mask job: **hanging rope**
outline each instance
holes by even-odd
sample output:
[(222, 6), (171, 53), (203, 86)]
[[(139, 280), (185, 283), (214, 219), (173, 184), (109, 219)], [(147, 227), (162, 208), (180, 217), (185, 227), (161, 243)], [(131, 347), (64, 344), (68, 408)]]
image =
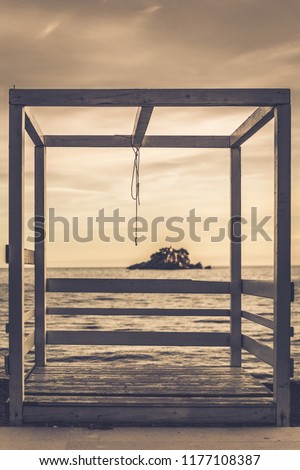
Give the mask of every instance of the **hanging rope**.
[(140, 183), (139, 179), (140, 173), (140, 150), (139, 148), (132, 145), (132, 147), (134, 154), (134, 159), (132, 176), (131, 185), (131, 196), (134, 201), (135, 199), (135, 244), (137, 247), (138, 241), (137, 243), (138, 235), (137, 225), (138, 221), (138, 207), (140, 204)]

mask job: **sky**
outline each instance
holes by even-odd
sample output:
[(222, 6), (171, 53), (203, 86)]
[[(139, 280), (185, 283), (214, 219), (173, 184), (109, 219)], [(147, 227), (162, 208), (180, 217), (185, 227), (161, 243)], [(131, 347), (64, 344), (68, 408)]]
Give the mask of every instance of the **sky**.
[[(292, 263), (300, 265), (299, 174), (298, 156), (300, 144), (299, 130), (300, 122), (300, 28), (300, 4), (298, 0), (89, 0), (82, 1), (72, 0), (0, 0), (0, 62), (1, 246), (7, 244), (7, 179), (8, 89), (14, 85), (18, 88), (203, 88), (287, 87), (292, 89), (293, 128), (292, 207)], [(123, 266), (143, 260), (161, 246), (186, 247), (192, 260), (214, 265), (229, 265), (229, 242), (226, 234), (221, 242), (211, 241), (222, 228), (226, 229), (229, 216), (229, 150), (141, 149), (140, 185), (141, 205), (138, 212), (151, 227), (156, 216), (165, 219), (158, 224), (157, 239), (147, 232), (147, 239), (136, 246), (127, 233), (128, 220), (135, 215), (135, 205), (129, 194), (134, 153), (129, 149), (47, 149), (48, 189), (48, 206), (56, 217), (64, 217), (69, 225), (70, 242), (63, 242), (62, 222), (56, 221), (53, 232), (55, 241), (48, 243), (48, 266)], [(269, 124), (242, 147), (242, 214), (248, 222), (244, 232), (249, 236), (242, 246), (243, 262), (248, 265), (266, 265), (273, 263), (273, 243), (260, 236), (255, 241), (250, 238), (251, 213), (256, 209), (258, 220), (270, 215), (264, 229), (273, 239), (273, 124)], [(45, 134), (132, 134), (136, 108), (69, 109), (37, 108), (32, 110)], [(148, 134), (229, 135), (253, 110), (249, 108), (192, 108), (156, 108), (148, 129)], [(165, 221), (171, 217), (182, 217), (185, 221), (192, 209), (199, 218), (197, 233), (202, 242), (191, 240), (187, 221), (182, 224), (185, 236), (180, 242), (165, 240), (177, 234), (169, 232)], [(125, 238), (124, 242), (113, 240), (112, 223), (104, 225), (109, 242), (99, 239), (96, 217), (101, 209), (110, 217), (116, 208), (125, 219), (120, 231)], [(26, 140), (26, 225), (33, 213), (33, 146)], [(79, 242), (73, 239), (77, 224), (80, 237), (87, 236), (88, 218), (92, 223), (93, 241)], [(204, 231), (204, 222), (209, 216), (218, 218), (209, 231)], [(26, 228), (26, 246), (32, 246), (27, 238), (32, 232)], [(4, 248), (0, 260), (4, 266)]]

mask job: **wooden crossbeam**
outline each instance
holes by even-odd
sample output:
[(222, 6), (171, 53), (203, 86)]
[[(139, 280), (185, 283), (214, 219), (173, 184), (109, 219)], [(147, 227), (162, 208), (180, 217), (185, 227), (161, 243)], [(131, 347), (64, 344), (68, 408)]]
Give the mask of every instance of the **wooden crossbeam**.
[(34, 307), (33, 309), (30, 310), (25, 312), (24, 315), (24, 322), (26, 322), (30, 320), (34, 317), (35, 311)]
[(242, 347), (247, 351), (271, 366), (275, 365), (274, 364), (274, 353), (273, 349), (266, 345), (246, 335), (242, 335)]
[[(141, 142), (140, 147), (159, 148), (230, 148), (230, 136), (162, 136), (150, 135), (144, 137), (143, 141)], [(92, 135), (47, 135), (43, 138), (47, 147), (98, 147), (128, 148), (132, 146), (132, 136), (128, 135), (102, 135), (98, 136)]]
[(246, 120), (243, 124), (236, 129), (230, 137), (230, 143), (231, 147), (238, 147), (241, 145), (272, 119), (274, 116), (274, 107), (260, 107), (250, 116)]
[(141, 147), (144, 138), (146, 133), (147, 128), (149, 124), (152, 113), (154, 108), (152, 107), (140, 107), (137, 112), (133, 130), (132, 137), (132, 143), (134, 147)]
[(35, 146), (44, 146), (44, 137), (42, 132), (35, 118), (32, 113), (32, 112), (27, 109), (26, 108), (25, 117), (25, 129)]
[(11, 89), (9, 93), (10, 104), (15, 104), (27, 106), (79, 106), (83, 107), (88, 106), (92, 107), (97, 106), (109, 107), (114, 106), (120, 107), (159, 106), (186, 106), (272, 106), (290, 103), (290, 89), (256, 89), (117, 89), (42, 89)]
[(94, 292), (117, 293), (166, 293), (215, 294), (230, 294), (230, 283), (223, 281), (203, 281), (184, 279), (130, 279), (78, 278), (49, 278), (47, 281), (47, 292)]
[(257, 324), (259, 324), (266, 327), (272, 329), (270, 330), (274, 330), (274, 321), (264, 317), (257, 314), (254, 314), (250, 312), (244, 311), (242, 311), (242, 317)]
[(25, 355), (32, 350), (31, 349), (34, 347), (34, 339), (35, 335), (34, 332), (31, 332), (26, 338), (24, 341), (24, 355)]
[(161, 309), (157, 308), (87, 308), (81, 307), (77, 308), (67, 307), (47, 308), (47, 315), (81, 315), (118, 316), (196, 316), (203, 317), (207, 316), (212, 317), (229, 317), (230, 313), (230, 310), (222, 309), (169, 309), (165, 308)]
[(136, 332), (118, 331), (105, 331), (67, 330), (51, 330), (47, 332), (47, 344), (54, 344), (77, 345), (120, 345), (143, 346), (218, 346), (223, 347), (229, 345), (229, 333), (214, 333), (174, 332), (150, 332), (140, 331)]
[(250, 295), (267, 298), (273, 299), (274, 297), (274, 283), (271, 281), (249, 280), (242, 280), (242, 293), (245, 294)]

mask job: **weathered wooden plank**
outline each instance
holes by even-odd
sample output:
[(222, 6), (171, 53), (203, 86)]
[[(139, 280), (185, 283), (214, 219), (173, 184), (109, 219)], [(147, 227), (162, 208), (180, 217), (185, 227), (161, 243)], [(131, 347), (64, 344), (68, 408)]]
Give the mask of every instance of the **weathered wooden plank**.
[(26, 403), (24, 405), (24, 423), (28, 424), (39, 423), (59, 423), (64, 424), (87, 423), (95, 423), (111, 425), (133, 425), (146, 426), (153, 425), (166, 426), (179, 425), (183, 426), (206, 425), (228, 425), (232, 424), (265, 425), (274, 425), (275, 421), (275, 409), (273, 405), (251, 405), (245, 406), (229, 405), (217, 407), (214, 405), (194, 406), (190, 405), (182, 406), (151, 405), (144, 406), (134, 405), (120, 406), (116, 405), (92, 406), (79, 404), (79, 406), (63, 404), (54, 407), (48, 404), (38, 406)]
[(142, 331), (136, 332), (117, 331), (113, 332), (109, 331), (63, 330), (51, 330), (47, 332), (47, 344), (82, 345), (113, 345), (158, 346), (229, 346), (229, 334), (225, 333), (192, 333), (188, 332), (184, 333), (178, 332), (146, 332)]
[(246, 335), (242, 335), (242, 347), (247, 351), (271, 366), (275, 365), (274, 364), (274, 350), (268, 346)]
[(131, 405), (150, 406), (148, 405), (170, 406), (201, 406), (206, 405), (218, 407), (226, 405), (232, 406), (236, 404), (241, 405), (272, 405), (272, 396), (257, 396), (241, 397), (237, 396), (227, 397), (219, 397), (197, 396), (186, 397), (178, 396), (163, 397), (157, 396), (153, 397), (131, 396), (87, 396), (79, 395), (75, 397), (61, 395), (57, 396), (53, 395), (25, 395), (25, 402), (38, 405), (41, 403), (50, 405), (54, 407), (58, 405), (67, 404), (72, 406), (82, 404), (94, 406)]
[(195, 294), (199, 293), (214, 294), (216, 293), (225, 294), (230, 294), (230, 283), (219, 281), (202, 281), (187, 279), (130, 279), (78, 278), (49, 278), (47, 281), (47, 292), (87, 292), (126, 293), (186, 293)]
[[(99, 147), (130, 148), (132, 145), (132, 136), (128, 135), (72, 135), (45, 135), (45, 145), (48, 147)], [(230, 141), (229, 136), (162, 136), (150, 135), (144, 137), (143, 141), (141, 142), (140, 147), (159, 148), (230, 148)]]
[(241, 215), (241, 149), (239, 147), (231, 149), (231, 163), (230, 167), (231, 175), (231, 223), (230, 246), (230, 262), (231, 284), (230, 306), (231, 310), (230, 317), (230, 364), (234, 367), (241, 367), (241, 225), (240, 221)]
[(275, 164), (274, 221), (274, 293), (274, 320), (275, 324), (274, 339), (275, 362), (274, 367), (274, 392), (277, 405), (277, 426), (288, 426), (290, 414), (290, 332), (291, 270), (291, 227), (291, 111), (290, 106), (280, 106), (275, 109)]
[[(130, 393), (130, 394), (159, 395), (176, 395), (187, 394), (195, 396), (205, 395), (206, 396), (222, 396), (237, 395), (241, 396), (258, 395), (271, 395), (268, 390), (248, 379), (238, 377), (234, 380), (229, 380), (229, 376), (220, 376), (219, 382), (216, 377), (211, 381), (209, 376), (205, 378), (208, 380), (192, 380), (190, 376), (183, 376), (178, 379), (172, 378), (164, 379), (160, 376), (152, 376), (145, 378), (137, 377), (137, 381), (133, 376), (125, 375), (122, 381), (116, 375), (104, 377), (102, 380), (98, 380), (92, 375), (86, 377), (82, 375), (75, 380), (69, 375), (66, 377), (55, 376), (52, 378), (41, 376), (39, 382), (36, 382), (37, 376), (26, 382), (26, 393), (33, 394), (74, 395), (82, 394), (91, 396), (96, 395), (120, 395)], [(159, 381), (159, 385), (155, 386), (155, 381)], [(55, 384), (54, 377), (58, 380)], [(223, 380), (222, 384), (218, 383)]]
[(63, 307), (61, 308), (57, 307), (51, 308), (47, 307), (47, 315), (88, 315), (111, 316), (177, 316), (222, 317), (228, 317), (230, 314), (230, 310), (222, 309), (187, 309), (179, 308), (181, 309), (153, 308), (93, 308)]
[[(122, 388), (124, 386), (127, 388), (129, 386), (136, 390), (144, 384), (160, 391), (167, 385), (171, 389), (176, 390), (179, 385), (181, 389), (188, 389), (196, 387), (195, 394), (199, 389), (201, 392), (205, 389), (213, 393), (215, 392), (211, 388), (211, 384), (219, 390), (224, 388), (235, 389), (242, 389), (243, 384), (255, 390), (261, 390), (262, 388), (258, 381), (252, 377), (223, 375), (217, 376), (211, 376), (207, 375), (197, 381), (197, 378), (190, 375), (172, 375), (164, 376), (164, 374), (137, 374), (131, 375), (123, 371), (122, 379), (118, 374), (114, 373), (110, 374), (108, 373), (99, 378), (96, 374), (79, 374), (73, 378), (71, 374), (61, 375), (52, 374), (52, 376), (32, 373), (26, 383), (30, 390), (34, 387), (43, 389), (45, 384), (49, 384), (57, 388), (58, 393), (65, 385), (70, 387), (69, 392), (76, 394), (77, 390), (72, 389), (72, 385), (86, 387), (86, 382), (89, 381), (89, 387), (84, 390), (90, 395), (94, 386), (101, 395), (101, 387), (110, 389), (114, 385)], [(225, 382), (221, 384), (221, 377)], [(99, 369), (98, 374), (102, 373)]]
[(244, 89), (240, 88), (236, 89), (231, 89), (226, 89), (64, 89), (10, 89), (9, 94), (9, 99), (11, 104), (34, 106), (100, 106), (107, 107), (116, 106), (118, 107), (161, 106), (272, 106), (290, 103), (290, 89)]
[(144, 382), (137, 385), (130, 382), (122, 385), (115, 380), (110, 383), (95, 383), (88, 387), (83, 383), (63, 383), (58, 386), (52, 382), (44, 382), (40, 384), (29, 384), (25, 392), (31, 395), (75, 396), (134, 396), (157, 396), (162, 397), (177, 396), (190, 397), (195, 396), (218, 397), (228, 397), (235, 396), (244, 397), (252, 396), (261, 397), (270, 396), (270, 391), (261, 387), (254, 387), (249, 383), (245, 382), (232, 384), (229, 386), (217, 387), (215, 383), (201, 387), (195, 382), (191, 382), (188, 386), (184, 386), (180, 383), (164, 383), (163, 386), (155, 387), (150, 383)]
[(260, 107), (250, 116), (236, 129), (230, 137), (230, 143), (231, 147), (239, 147), (247, 140), (252, 136), (266, 124), (274, 117), (274, 107)]
[(274, 284), (272, 281), (250, 280), (242, 280), (242, 293), (245, 294), (250, 295), (267, 298), (273, 299), (274, 297)]
[(246, 311), (242, 311), (242, 317), (257, 324), (259, 324), (268, 328), (274, 330), (274, 321), (267, 318), (266, 317), (251, 313)]
[(140, 147), (141, 145), (147, 130), (151, 117), (154, 108), (152, 107), (140, 107), (137, 112), (133, 130), (132, 137), (132, 143), (134, 147)]
[(10, 371), (10, 387), (9, 391), (10, 403), (10, 421), (12, 425), (18, 425), (22, 423), (22, 409), (24, 393), (24, 351), (23, 347), (24, 325), (24, 236), (23, 232), (24, 220), (24, 123), (25, 119), (24, 110), (21, 106), (11, 104), (9, 114), (9, 244), (10, 248), (9, 259), (9, 345)]
[(35, 118), (32, 113), (29, 109), (26, 109), (25, 118), (25, 129), (30, 138), (36, 147), (37, 146), (43, 146), (44, 144), (44, 138), (43, 133), (40, 128)]
[(24, 343), (24, 355), (28, 354), (33, 348), (35, 344), (34, 343), (34, 332), (32, 332), (25, 338)]
[[(119, 365), (121, 364), (112, 364), (109, 362), (101, 362), (101, 366), (95, 368), (95, 364), (89, 364), (77, 362), (69, 363), (58, 362), (54, 365), (48, 364), (46, 368), (37, 366), (34, 369), (34, 374), (50, 375), (67, 374), (69, 373), (74, 375), (81, 374), (86, 374), (90, 371), (97, 374), (98, 369), (103, 374), (106, 370), (109, 374), (113, 371), (119, 374), (123, 374), (124, 370), (131, 374), (141, 373), (141, 367), (139, 363), (127, 364)], [(155, 364), (155, 368), (147, 367), (147, 374), (154, 374), (162, 372), (174, 374), (178, 375), (185, 374), (197, 375), (201, 376), (205, 374), (211, 375), (216, 374), (220, 376), (225, 374), (234, 375), (252, 376), (245, 372), (244, 368), (234, 368), (214, 365), (208, 366), (203, 365), (199, 366), (191, 366), (187, 365), (183, 366), (178, 366)]]
[(46, 244), (45, 240), (46, 220), (45, 221), (46, 213), (46, 154), (45, 147), (35, 147), (35, 176), (34, 180), (35, 188), (35, 226), (36, 230), (35, 243), (35, 361), (36, 365), (42, 366), (46, 364)]

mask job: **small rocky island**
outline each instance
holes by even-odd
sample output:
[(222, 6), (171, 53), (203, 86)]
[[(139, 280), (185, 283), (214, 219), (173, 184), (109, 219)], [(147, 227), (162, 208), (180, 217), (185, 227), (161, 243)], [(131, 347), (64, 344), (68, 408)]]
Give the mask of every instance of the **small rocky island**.
[[(164, 247), (159, 250), (151, 255), (149, 260), (129, 266), (128, 269), (158, 269), (162, 270), (185, 269), (203, 269), (203, 266), (200, 261), (195, 264), (191, 263), (189, 257), (189, 253), (186, 249), (182, 248), (177, 250), (171, 247)], [(211, 266), (206, 266), (204, 269), (211, 269)]]

